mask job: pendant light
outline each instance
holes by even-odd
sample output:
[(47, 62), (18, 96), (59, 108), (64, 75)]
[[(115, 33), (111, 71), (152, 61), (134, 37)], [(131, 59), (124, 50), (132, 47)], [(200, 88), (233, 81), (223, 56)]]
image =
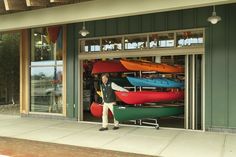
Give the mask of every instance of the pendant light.
[(81, 30), (80, 29), (79, 34), (81, 34), (81, 36), (85, 37), (86, 36), (90, 33), (89, 32), (85, 27), (85, 22), (83, 22), (83, 26)]
[(221, 22), (221, 17), (216, 15), (215, 6), (213, 6), (213, 9), (212, 16), (211, 16), (206, 20), (212, 24), (217, 24), (220, 20)]

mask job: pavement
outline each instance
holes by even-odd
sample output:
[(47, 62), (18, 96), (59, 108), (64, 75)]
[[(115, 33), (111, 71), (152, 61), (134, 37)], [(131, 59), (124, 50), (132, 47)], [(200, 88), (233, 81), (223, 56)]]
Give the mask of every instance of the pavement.
[(61, 120), (23, 117), (16, 116), (0, 115), (0, 136), (14, 138), (45, 142), (74, 146), (99, 149), (100, 150), (110, 150), (114, 151), (147, 155), (166, 157), (236, 157), (236, 134), (211, 132), (192, 131), (181, 129), (175, 129), (161, 128), (157, 130), (151, 127), (122, 126), (117, 130), (112, 130), (112, 126), (109, 126), (109, 130), (101, 132), (97, 130), (101, 127), (101, 124), (76, 122), (76, 121)]

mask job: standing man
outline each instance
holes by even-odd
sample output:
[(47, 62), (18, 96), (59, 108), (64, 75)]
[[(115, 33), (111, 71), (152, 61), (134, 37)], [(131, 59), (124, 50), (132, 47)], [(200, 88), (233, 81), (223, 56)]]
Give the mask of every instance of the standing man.
[[(103, 102), (103, 111), (102, 122), (102, 126), (99, 130), (99, 131), (103, 131), (108, 130), (108, 108), (113, 114), (113, 105), (117, 104), (116, 103), (116, 98), (114, 90), (119, 91), (127, 91), (127, 92), (129, 91), (117, 85), (113, 82), (111, 82), (108, 80), (108, 76), (109, 77), (107, 73), (104, 74), (103, 73), (101, 77), (102, 79), (102, 83), (101, 87)], [(114, 117), (114, 125), (113, 130), (115, 130), (119, 129), (119, 123)]]

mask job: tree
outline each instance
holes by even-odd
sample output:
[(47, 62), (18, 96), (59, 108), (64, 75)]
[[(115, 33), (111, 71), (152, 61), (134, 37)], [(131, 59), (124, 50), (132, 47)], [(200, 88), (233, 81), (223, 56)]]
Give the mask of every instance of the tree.
[[(5, 103), (8, 103), (12, 101), (12, 99), (17, 102), (19, 101), (19, 66), (19, 54), (20, 48), (19, 50), (20, 38), (20, 34), (18, 33), (12, 33), (10, 34), (3, 34), (2, 37), (2, 41), (0, 44), (0, 93), (0, 97), (3, 97), (2, 93), (6, 92), (4, 98), (5, 98)], [(3, 92), (1, 92), (1, 91), (5, 91)]]

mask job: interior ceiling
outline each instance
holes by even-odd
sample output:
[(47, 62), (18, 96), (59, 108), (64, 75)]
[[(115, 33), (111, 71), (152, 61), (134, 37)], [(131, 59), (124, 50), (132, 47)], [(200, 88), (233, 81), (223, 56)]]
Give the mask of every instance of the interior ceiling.
[(40, 9), (45, 8), (53, 7), (58, 6), (71, 4), (84, 2), (88, 1), (92, 1), (90, 0), (0, 0), (0, 15), (15, 13), (25, 11)]

